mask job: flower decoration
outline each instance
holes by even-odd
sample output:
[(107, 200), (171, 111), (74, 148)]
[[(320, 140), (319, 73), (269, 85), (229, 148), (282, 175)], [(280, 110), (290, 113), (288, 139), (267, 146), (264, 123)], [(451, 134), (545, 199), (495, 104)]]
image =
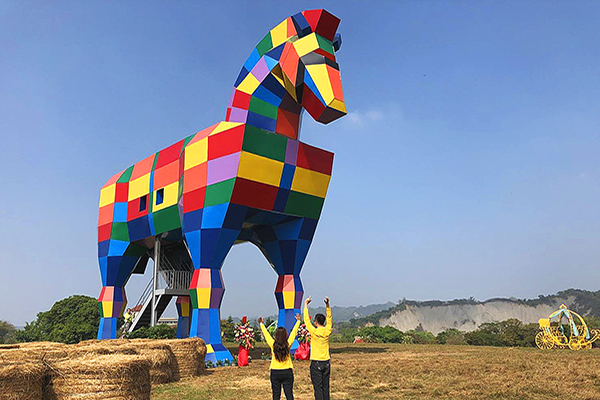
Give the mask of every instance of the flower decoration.
[(310, 341), (310, 334), (305, 324), (304, 323), (300, 325), (300, 326), (297, 333), (297, 339), (299, 343), (306, 343)]
[(254, 329), (250, 325), (247, 319), (247, 317), (243, 317), (241, 323), (237, 324), (235, 327), (234, 339), (237, 344), (249, 350), (254, 348), (255, 340), (255, 336)]

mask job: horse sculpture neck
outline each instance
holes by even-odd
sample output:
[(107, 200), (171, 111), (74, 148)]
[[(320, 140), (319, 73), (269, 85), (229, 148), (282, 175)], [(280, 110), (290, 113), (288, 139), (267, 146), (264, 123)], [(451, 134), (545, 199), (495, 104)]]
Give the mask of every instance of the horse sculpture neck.
[[(233, 122), (242, 122), (260, 129), (279, 134), (294, 139), (298, 139), (302, 106), (298, 103), (299, 94), (292, 84), (287, 86), (291, 89), (286, 88), (287, 77), (280, 64), (284, 57), (283, 53), (289, 38), (285, 42), (267, 52), (263, 56), (255, 49), (244, 65), (236, 82), (227, 110), (226, 120)], [(298, 69), (298, 59), (294, 69)]]

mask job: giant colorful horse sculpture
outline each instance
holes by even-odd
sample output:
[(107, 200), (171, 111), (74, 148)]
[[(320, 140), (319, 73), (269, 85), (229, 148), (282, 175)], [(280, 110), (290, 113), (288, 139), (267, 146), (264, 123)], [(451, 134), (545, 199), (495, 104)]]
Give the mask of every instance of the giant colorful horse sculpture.
[[(220, 307), (225, 289), (220, 268), (234, 243), (250, 242), (258, 246), (278, 275), (275, 294), (279, 310), (278, 322), (289, 329), (293, 326), (294, 314), (300, 311), (303, 292), (300, 273), (312, 241), (327, 191), (332, 169), (333, 153), (303, 143), (298, 140), (303, 108), (317, 121), (326, 124), (346, 115), (339, 68), (335, 54), (341, 44), (341, 37), (336, 32), (340, 20), (325, 10), (308, 10), (286, 19), (270, 31), (251, 52), (238, 77), (226, 112), (226, 120), (189, 136), (113, 176), (101, 189), (99, 206), (98, 251), (103, 288), (99, 297), (101, 316), (98, 339), (116, 338), (116, 318), (121, 317), (126, 304), (125, 285), (139, 260), (153, 248), (155, 237), (186, 243), (194, 270), (189, 290), (191, 306), (190, 336), (203, 338), (208, 346), (207, 360), (215, 361), (233, 358), (221, 342), (220, 325)], [(186, 304), (178, 300), (178, 309)]]

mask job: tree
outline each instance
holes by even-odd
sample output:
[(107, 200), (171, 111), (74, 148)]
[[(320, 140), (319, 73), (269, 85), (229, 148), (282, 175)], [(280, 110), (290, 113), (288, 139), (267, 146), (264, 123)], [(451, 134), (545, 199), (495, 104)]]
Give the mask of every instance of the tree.
[(235, 324), (232, 317), (230, 315), (227, 320), (221, 320), (220, 323), (223, 341), (228, 342), (234, 342), (235, 334)]
[(412, 343), (417, 344), (431, 344), (436, 343), (436, 338), (431, 332), (418, 330), (412, 330), (405, 333), (412, 338)]
[(452, 345), (466, 344), (463, 332), (459, 330), (454, 328), (450, 328), (443, 331), (438, 334), (436, 338), (438, 343), (443, 344), (454, 344)]
[(355, 336), (359, 336), (363, 338), (366, 342), (375, 343), (402, 343), (404, 338), (404, 334), (402, 332), (391, 326), (382, 327), (378, 326), (370, 326), (359, 329), (355, 332)]
[(14, 335), (16, 331), (16, 329), (12, 324), (7, 321), (0, 321), (0, 344), (5, 343), (10, 343), (14, 341)]
[(92, 339), (96, 337), (98, 327), (100, 319), (99, 309), (97, 300), (92, 297), (81, 295), (75, 295), (56, 302), (49, 311), (41, 312), (37, 314), (37, 319), (30, 323), (27, 323), (24, 329), (16, 332), (15, 335), (16, 340), (21, 342), (42, 341), (51, 341), (67, 343), (67, 344), (76, 343), (83, 340)]

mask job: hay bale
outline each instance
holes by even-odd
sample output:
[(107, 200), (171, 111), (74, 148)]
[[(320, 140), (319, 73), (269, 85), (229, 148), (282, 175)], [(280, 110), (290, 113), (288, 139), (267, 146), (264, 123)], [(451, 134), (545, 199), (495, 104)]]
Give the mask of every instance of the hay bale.
[(135, 343), (125, 342), (121, 346), (113, 344), (106, 346), (101, 341), (97, 343), (90, 343), (86, 346), (73, 346), (69, 351), (70, 358), (85, 357), (92, 357), (100, 355), (120, 354), (123, 355), (139, 355), (149, 361), (150, 365), (150, 376), (152, 384), (159, 384), (171, 382), (175, 379), (176, 373), (176, 363), (174, 355), (168, 345), (164, 344), (148, 342), (139, 342)]
[(183, 378), (199, 375), (204, 368), (204, 358), (206, 354), (206, 346), (204, 341), (199, 338), (189, 338), (187, 339), (172, 339), (158, 340), (154, 342), (168, 345), (175, 356), (176, 373), (174, 378), (177, 380)]
[(117, 354), (126, 355), (138, 355), (140, 354), (138, 350), (135, 346), (129, 345), (113, 346), (105, 346), (98, 344), (99, 345), (77, 346), (73, 346), (67, 350), (71, 358), (101, 355)]
[(127, 339), (113, 339), (105, 340), (92, 339), (88, 340), (82, 341), (72, 346), (84, 346), (84, 347), (92, 345), (113, 346), (122, 346), (122, 345), (131, 343), (131, 340)]
[(142, 357), (146, 358), (150, 363), (150, 377), (152, 385), (168, 383), (175, 381), (178, 376), (177, 365), (177, 361), (175, 356), (171, 349), (167, 344), (153, 343), (147, 343), (136, 347)]
[(42, 398), (43, 381), (45, 369), (41, 362), (18, 362), (12, 363), (2, 362), (0, 365), (0, 400), (38, 400)]
[(72, 398), (97, 399), (143, 400), (150, 399), (150, 364), (148, 360), (139, 356), (116, 354), (108, 355), (93, 355), (65, 360), (55, 363), (50, 370), (50, 378), (46, 393), (48, 399), (57, 400)]
[(67, 358), (68, 356), (67, 348), (58, 346), (52, 347), (20, 346), (22, 347), (11, 349), (0, 349), (0, 362), (5, 362), (9, 363), (14, 362), (51, 362), (62, 359)]

